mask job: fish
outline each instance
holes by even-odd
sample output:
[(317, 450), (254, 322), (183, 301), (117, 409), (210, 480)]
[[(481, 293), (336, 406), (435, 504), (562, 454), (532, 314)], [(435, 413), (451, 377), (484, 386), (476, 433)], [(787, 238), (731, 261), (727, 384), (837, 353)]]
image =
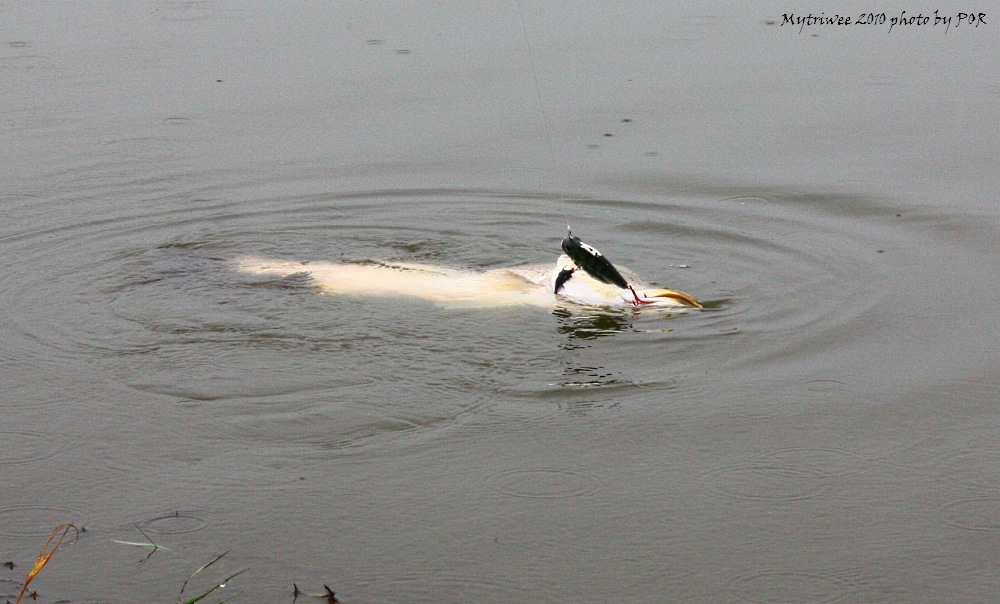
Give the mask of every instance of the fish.
[(237, 270), (245, 274), (281, 278), (303, 276), (324, 293), (363, 297), (385, 297), (416, 298), (448, 306), (475, 307), (496, 307), (520, 305), (548, 308), (570, 305), (617, 307), (662, 307), (676, 309), (702, 309), (702, 305), (694, 296), (675, 290), (645, 285), (627, 270), (630, 280), (601, 253), (570, 233), (562, 242), (563, 254), (556, 259), (555, 265), (525, 265), (479, 271), (454, 268), (428, 264), (400, 262), (358, 262), (300, 261), (255, 257), (243, 257), (236, 260)]

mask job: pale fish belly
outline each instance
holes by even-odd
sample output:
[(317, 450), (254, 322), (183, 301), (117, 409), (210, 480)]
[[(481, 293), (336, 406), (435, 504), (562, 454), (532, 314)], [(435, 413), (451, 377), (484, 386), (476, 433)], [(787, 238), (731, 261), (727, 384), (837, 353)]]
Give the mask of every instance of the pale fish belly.
[(333, 294), (385, 297), (412, 297), (452, 306), (467, 306), (486, 307), (526, 305), (550, 308), (555, 305), (555, 297), (548, 289), (548, 271), (541, 267), (520, 267), (479, 272), (413, 263), (342, 263), (319, 261), (301, 262), (256, 258), (242, 258), (237, 261), (238, 270), (248, 274), (284, 277), (299, 273), (308, 273), (314, 283), (325, 292)]

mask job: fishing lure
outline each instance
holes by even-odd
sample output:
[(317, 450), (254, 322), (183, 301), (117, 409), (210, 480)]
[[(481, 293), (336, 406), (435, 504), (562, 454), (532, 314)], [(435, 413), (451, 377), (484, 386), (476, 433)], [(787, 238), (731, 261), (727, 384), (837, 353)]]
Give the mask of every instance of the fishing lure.
[[(643, 303), (633, 287), (600, 251), (572, 235), (571, 230), (568, 226), (568, 233), (561, 243), (562, 249), (575, 265), (600, 282), (614, 285), (622, 289), (627, 289), (632, 292), (634, 299), (633, 304), (637, 306)], [(563, 285), (571, 278), (575, 268), (564, 268), (555, 280), (555, 293), (559, 292)]]

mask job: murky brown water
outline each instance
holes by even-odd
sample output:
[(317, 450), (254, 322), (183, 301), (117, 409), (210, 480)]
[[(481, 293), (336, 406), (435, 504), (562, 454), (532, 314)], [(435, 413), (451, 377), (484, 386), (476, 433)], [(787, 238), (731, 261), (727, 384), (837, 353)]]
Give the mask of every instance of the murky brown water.
[[(43, 602), (172, 601), (189, 573), (224, 550), (232, 553), (196, 580), (201, 586), (248, 566), (223, 592), (242, 602), (291, 602), (292, 582), (313, 593), (328, 583), (344, 602), (884, 602), (994, 601), (1000, 594), (1000, 363), (997, 355), (1000, 97), (996, 24), (948, 31), (780, 27), (781, 9), (522, 2), (518, 3), (335, 3), (293, 8), (245, 2), (0, 3), (0, 206), (0, 477), (0, 563), (0, 598), (17, 589), (51, 528), (66, 521), (88, 529), (76, 547), (60, 550), (33, 585)], [(317, 295), (305, 282), (250, 277), (232, 270), (235, 257), (410, 262), (478, 269), (554, 261), (567, 221), (581, 237), (648, 279), (698, 295), (710, 308), (685, 315), (507, 308), (443, 308), (421, 301)], [(170, 550), (154, 553), (114, 541), (144, 541), (136, 526)]]

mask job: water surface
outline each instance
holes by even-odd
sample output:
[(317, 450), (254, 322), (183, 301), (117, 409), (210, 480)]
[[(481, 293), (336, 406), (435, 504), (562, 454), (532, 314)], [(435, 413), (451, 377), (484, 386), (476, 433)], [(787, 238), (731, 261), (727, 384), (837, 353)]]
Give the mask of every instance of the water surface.
[[(997, 323), (998, 82), (995, 25), (949, 31), (824, 28), (790, 32), (774, 9), (690, 5), (613, 7), (599, 3), (345, 3), (289, 9), (259, 3), (0, 4), (2, 91), (0, 273), (0, 559), (18, 566), (0, 569), (0, 591), (15, 591), (51, 528), (66, 521), (88, 529), (76, 547), (60, 550), (33, 586), (43, 602), (170, 601), (193, 569), (225, 550), (216, 578), (249, 567), (228, 586), (248, 602), (290, 602), (293, 582), (314, 594), (328, 583), (344, 602), (765, 602), (990, 601), (1000, 593), (995, 542), (1000, 526)], [(301, 260), (420, 262), (474, 270), (555, 261), (567, 221), (581, 237), (646, 279), (699, 296), (707, 310), (680, 315), (588, 309), (446, 308), (416, 300), (319, 295), (306, 280), (260, 279), (232, 270), (244, 255)], [(112, 541), (143, 541), (137, 526), (175, 553), (149, 551)]]

